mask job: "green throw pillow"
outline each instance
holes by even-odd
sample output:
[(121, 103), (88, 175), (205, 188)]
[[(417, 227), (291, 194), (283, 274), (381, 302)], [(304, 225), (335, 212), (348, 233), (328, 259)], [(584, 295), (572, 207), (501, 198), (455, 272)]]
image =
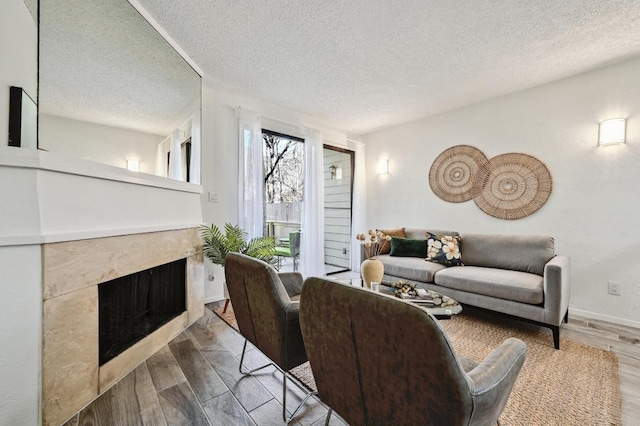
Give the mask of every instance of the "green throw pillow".
[(390, 244), (390, 256), (409, 257), (419, 257), (424, 258), (427, 251), (427, 239), (421, 240), (397, 237), (392, 237)]
[(427, 244), (428, 244), (426, 261), (429, 261), (449, 266), (463, 266), (460, 249), (461, 243), (461, 236), (437, 235), (427, 232)]

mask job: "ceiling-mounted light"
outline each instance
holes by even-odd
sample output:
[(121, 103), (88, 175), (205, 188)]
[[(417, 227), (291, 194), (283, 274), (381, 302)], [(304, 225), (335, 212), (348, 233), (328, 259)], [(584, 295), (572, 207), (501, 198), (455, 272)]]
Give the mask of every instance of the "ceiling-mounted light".
[(617, 118), (615, 119), (611, 119), (605, 120), (599, 123), (599, 138), (598, 143), (600, 146), (607, 145), (625, 143), (626, 119), (624, 118)]

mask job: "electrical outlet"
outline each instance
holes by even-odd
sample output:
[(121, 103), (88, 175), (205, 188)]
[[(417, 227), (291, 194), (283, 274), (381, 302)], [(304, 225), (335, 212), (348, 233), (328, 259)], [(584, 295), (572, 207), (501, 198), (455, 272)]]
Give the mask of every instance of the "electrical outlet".
[(612, 295), (615, 295), (620, 296), (621, 294), (621, 283), (612, 281), (608, 281), (608, 293)]
[(209, 192), (208, 194), (209, 198), (209, 202), (216, 203), (220, 202), (219, 201), (219, 194), (213, 192)]

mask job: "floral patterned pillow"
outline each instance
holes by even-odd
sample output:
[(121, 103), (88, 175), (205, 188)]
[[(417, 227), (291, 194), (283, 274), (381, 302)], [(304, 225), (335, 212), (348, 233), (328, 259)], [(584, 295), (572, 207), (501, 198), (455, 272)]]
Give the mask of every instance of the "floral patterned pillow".
[(427, 232), (427, 256), (425, 260), (450, 266), (463, 266), (460, 249), (461, 243), (461, 236), (437, 235)]

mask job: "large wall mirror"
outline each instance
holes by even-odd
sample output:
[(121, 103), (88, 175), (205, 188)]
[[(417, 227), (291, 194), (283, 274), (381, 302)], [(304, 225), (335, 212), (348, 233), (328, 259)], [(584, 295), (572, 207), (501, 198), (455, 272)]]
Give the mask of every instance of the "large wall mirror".
[(133, 7), (127, 0), (39, 0), (40, 13), (39, 36), (39, 123), (38, 148), (115, 166), (200, 184), (200, 148), (201, 77)]

